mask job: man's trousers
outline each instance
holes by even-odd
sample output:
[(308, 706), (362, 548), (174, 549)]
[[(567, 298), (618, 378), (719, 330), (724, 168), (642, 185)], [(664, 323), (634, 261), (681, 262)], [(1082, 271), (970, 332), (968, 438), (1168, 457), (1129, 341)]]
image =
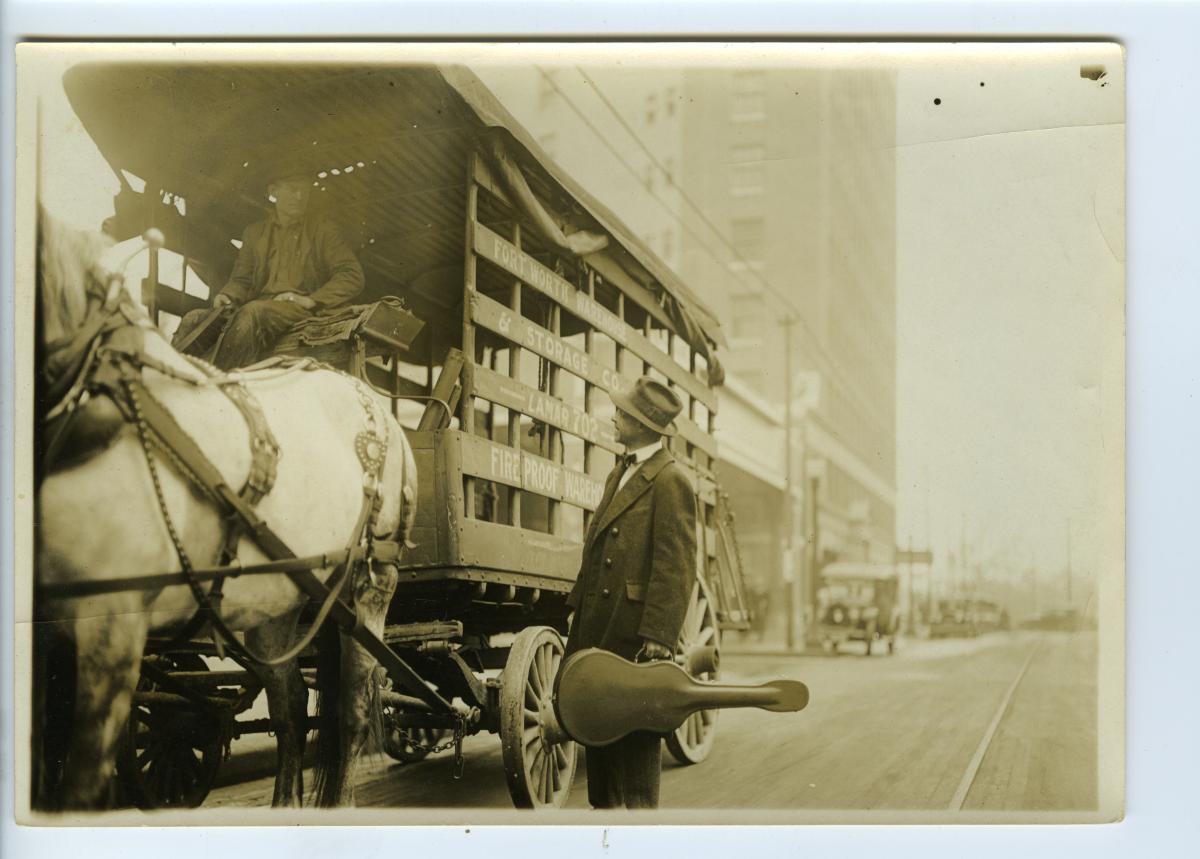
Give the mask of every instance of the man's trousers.
[(661, 765), (661, 734), (643, 731), (633, 733), (612, 745), (601, 748), (586, 747), (588, 798), (593, 808), (616, 808), (641, 809), (658, 808)]

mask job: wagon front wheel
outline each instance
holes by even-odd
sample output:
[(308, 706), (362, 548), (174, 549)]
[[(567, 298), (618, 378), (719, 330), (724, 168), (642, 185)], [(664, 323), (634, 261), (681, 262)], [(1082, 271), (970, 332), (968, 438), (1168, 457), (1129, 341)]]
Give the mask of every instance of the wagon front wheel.
[(516, 637), (506, 661), (501, 678), (500, 703), (500, 734), (503, 760), (508, 786), (514, 805), (519, 808), (558, 808), (564, 804), (570, 792), (576, 766), (576, 744), (561, 734), (553, 705), (553, 684), (563, 657), (564, 647), (559, 634), (550, 627), (531, 627), (521, 631)]
[[(117, 772), (128, 799), (142, 809), (198, 807), (208, 795), (224, 755), (224, 744), (217, 718), (196, 708), (169, 703), (152, 703), (138, 699), (138, 693), (154, 693), (162, 691), (153, 680), (143, 676), (139, 681), (129, 719), (117, 754)], [(200, 656), (193, 654), (176, 654), (159, 658), (167, 670), (186, 671), (208, 671), (208, 666)]]
[[(666, 736), (666, 745), (672, 756), (681, 764), (695, 764), (704, 761), (710, 754), (716, 737), (718, 709), (701, 711), (691, 714), (680, 727)], [(679, 652), (686, 658), (691, 651), (714, 646), (719, 653), (720, 640), (716, 617), (707, 593), (697, 582), (694, 588), (678, 643)], [(719, 673), (715, 670), (698, 673), (697, 680), (716, 680)]]

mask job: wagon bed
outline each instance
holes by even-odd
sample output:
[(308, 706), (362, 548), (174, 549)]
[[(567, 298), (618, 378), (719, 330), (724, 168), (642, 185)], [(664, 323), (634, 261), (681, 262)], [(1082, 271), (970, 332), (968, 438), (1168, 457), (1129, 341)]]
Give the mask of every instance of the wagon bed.
[[(391, 342), (359, 326), (345, 332), (345, 348), (286, 340), (283, 351), (331, 361), (389, 393), (414, 450), (420, 486), (412, 549), (404, 555), (383, 641), (427, 685), (456, 705), (453, 713), (430, 706), (411, 683), (386, 689), (392, 755), (407, 762), (444, 747), (445, 730), (500, 732), (511, 793), (518, 806), (562, 805), (574, 771), (574, 746), (549, 728), (553, 676), (568, 623), (565, 601), (578, 569), (583, 537), (617, 452), (607, 393), (626, 390), (645, 372), (671, 386), (684, 404), (670, 448), (694, 482), (698, 506), (696, 577), (679, 651), (701, 676), (714, 677), (721, 629), (745, 628), (749, 622), (731, 519), (719, 489), (715, 429), (718, 405), (720, 327), (704, 303), (613, 214), (555, 165), (473, 74), (463, 68), (404, 65), (130, 63), (77, 65), (63, 79), (74, 109), (122, 182), (113, 229), (121, 239), (154, 226), (210, 285), (225, 282), (243, 225), (260, 218), (267, 203), (251, 179), (279, 148), (305, 148), (330, 166), (314, 178), (313, 208), (339, 224), (367, 273), (366, 303), (396, 297), (423, 325), (418, 334)], [(699, 713), (667, 740), (672, 753), (683, 762), (701, 762), (713, 745), (715, 713)], [(158, 310), (179, 315), (207, 303), (153, 282), (146, 284)], [(523, 737), (536, 727), (550, 757), (532, 755)], [(203, 673), (189, 656), (174, 673), (195, 684)], [(153, 682), (139, 690), (144, 704), (163, 692)], [(531, 717), (526, 688), (538, 689), (539, 710)]]

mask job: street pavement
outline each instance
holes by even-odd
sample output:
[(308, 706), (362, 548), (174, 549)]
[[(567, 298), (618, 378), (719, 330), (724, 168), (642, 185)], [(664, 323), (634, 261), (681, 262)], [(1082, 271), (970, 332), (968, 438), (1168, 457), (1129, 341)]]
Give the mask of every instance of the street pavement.
[[(716, 745), (708, 760), (696, 766), (680, 766), (664, 751), (661, 806), (665, 809), (923, 811), (1075, 811), (1095, 809), (1097, 801), (1096, 633), (995, 632), (978, 638), (902, 641), (896, 655), (795, 656), (749, 649), (723, 654), (723, 679), (753, 682), (783, 677), (803, 680), (812, 691), (808, 709), (797, 714), (777, 714), (751, 709), (722, 711)], [(466, 770), (462, 780), (452, 778), (452, 755), (446, 751), (417, 764), (398, 765), (380, 754), (362, 762), (356, 794), (359, 807), (511, 809), (497, 736), (481, 735), (466, 740)], [(266, 737), (236, 741), (230, 772), (246, 780), (214, 789), (204, 808), (269, 806), (272, 787), (269, 766), (274, 756)], [(582, 757), (567, 808), (588, 808)]]

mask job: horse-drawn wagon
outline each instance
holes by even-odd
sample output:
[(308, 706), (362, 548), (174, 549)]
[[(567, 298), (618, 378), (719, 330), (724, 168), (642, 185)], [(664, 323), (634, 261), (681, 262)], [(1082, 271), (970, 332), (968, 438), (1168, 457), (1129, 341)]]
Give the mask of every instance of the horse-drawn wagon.
[[(367, 274), (364, 304), (337, 320), (319, 318), (293, 330), (280, 347), (284, 354), (317, 356), (388, 394), (414, 454), (419, 488), (409, 548), (392, 560), (399, 575), (376, 648), (388, 676), (378, 688), (385, 715), (383, 749), (402, 762), (452, 748), (460, 758), (463, 737), (483, 731), (499, 733), (510, 793), (517, 807), (561, 806), (571, 788), (576, 752), (556, 721), (551, 693), (568, 621), (565, 599), (577, 571), (583, 535), (617, 451), (606, 392), (626, 389), (645, 372), (671, 386), (685, 404), (671, 448), (693, 477), (699, 508), (695, 586), (677, 657), (695, 676), (716, 677), (721, 630), (748, 623), (730, 515), (718, 486), (714, 434), (720, 328), (700, 300), (611, 213), (552, 162), (473, 74), (455, 67), (120, 63), (77, 66), (65, 78), (66, 91), (84, 125), (123, 183), (109, 231), (125, 239), (153, 227), (207, 284), (221, 285), (232, 266), (237, 235), (266, 203), (247, 183), (264, 157), (282, 147), (304, 147), (326, 167), (314, 174), (313, 206), (340, 226)], [(171, 633), (149, 641), (118, 770), (140, 804), (199, 804), (232, 738), (269, 727), (267, 721), (240, 719), (262, 686), (251, 662), (232, 650), (242, 669), (215, 668), (216, 644)], [(668, 738), (668, 748), (683, 763), (706, 758), (715, 737), (715, 711), (696, 713)], [(154, 261), (142, 295), (159, 323), (207, 302), (159, 283)]]

